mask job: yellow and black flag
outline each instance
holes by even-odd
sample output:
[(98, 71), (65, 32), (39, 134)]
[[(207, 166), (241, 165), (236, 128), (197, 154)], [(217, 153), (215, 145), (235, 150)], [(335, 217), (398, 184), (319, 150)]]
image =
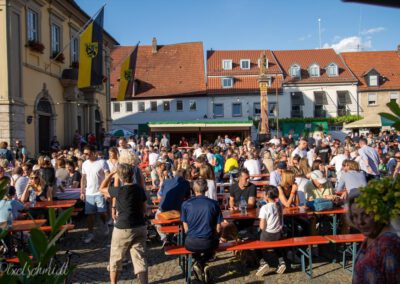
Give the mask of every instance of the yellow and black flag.
[(103, 29), (104, 7), (103, 7), (97, 16), (87, 27), (80, 35), (80, 52), (79, 63), (78, 84), (78, 88), (83, 88), (92, 86), (101, 85), (103, 81), (103, 60), (102, 55), (103, 33)]
[(138, 43), (135, 48), (127, 59), (122, 63), (121, 68), (120, 78), (119, 91), (117, 99), (119, 101), (121, 101), (132, 94), (134, 83), (136, 64), (137, 59), (138, 47)]

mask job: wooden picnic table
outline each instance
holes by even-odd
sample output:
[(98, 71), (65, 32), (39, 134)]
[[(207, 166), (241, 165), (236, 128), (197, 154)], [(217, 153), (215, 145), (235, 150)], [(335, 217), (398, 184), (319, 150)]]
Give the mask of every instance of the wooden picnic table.
[(10, 232), (14, 233), (16, 232), (20, 232), (29, 231), (35, 228), (38, 228), (45, 224), (48, 221), (45, 219), (40, 219), (34, 220), (31, 219), (27, 220), (14, 220)]
[(180, 218), (175, 218), (173, 219), (167, 219), (163, 220), (157, 219), (152, 219), (151, 222), (153, 225), (170, 225), (182, 222), (180, 220)]
[(44, 201), (40, 201), (36, 202), (35, 206), (31, 206), (33, 205), (29, 202), (25, 203), (29, 205), (29, 209), (37, 209), (54, 208), (59, 209), (63, 208), (67, 208), (74, 207), (77, 201), (78, 200), (72, 199), (68, 199), (70, 200), (62, 200)]

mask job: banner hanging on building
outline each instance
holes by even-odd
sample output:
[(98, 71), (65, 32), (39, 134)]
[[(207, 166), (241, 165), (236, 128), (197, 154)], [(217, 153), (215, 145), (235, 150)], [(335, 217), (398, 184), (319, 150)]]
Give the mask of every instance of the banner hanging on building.
[(136, 65), (138, 49), (138, 44), (127, 59), (122, 63), (121, 68), (120, 79), (119, 90), (117, 100), (121, 101), (128, 97), (132, 94), (134, 86), (134, 82)]

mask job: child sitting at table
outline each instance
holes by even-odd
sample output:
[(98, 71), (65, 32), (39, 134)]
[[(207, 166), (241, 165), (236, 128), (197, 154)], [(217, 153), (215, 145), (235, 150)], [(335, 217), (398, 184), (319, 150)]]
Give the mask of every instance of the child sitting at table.
[(7, 224), (7, 220), (9, 215), (10, 209), (11, 211), (13, 220), (18, 218), (19, 216), (19, 211), (24, 209), (24, 205), (20, 202), (19, 201), (14, 199), (16, 192), (15, 188), (12, 186), (8, 186), (8, 187), (2, 200), (0, 200), (0, 228), (2, 229), (6, 228)]
[[(270, 185), (265, 188), (265, 200), (267, 203), (261, 207), (259, 214), (260, 223), (259, 224), (261, 232), (260, 241), (274, 241), (281, 240), (283, 236), (282, 232), (283, 228), (283, 210), (281, 205), (278, 201), (278, 189), (274, 186)], [(278, 266), (275, 273), (283, 274), (286, 269), (286, 265), (283, 256), (284, 254), (282, 248), (278, 248), (273, 250), (278, 258)], [(257, 276), (263, 276), (269, 269), (269, 265), (267, 261), (268, 254), (266, 250), (263, 250), (259, 268), (256, 273)]]

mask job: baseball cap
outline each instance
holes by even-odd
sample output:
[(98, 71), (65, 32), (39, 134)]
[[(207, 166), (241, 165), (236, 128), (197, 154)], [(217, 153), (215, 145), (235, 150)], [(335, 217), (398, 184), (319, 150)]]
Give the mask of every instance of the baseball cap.
[(287, 165), (286, 162), (282, 161), (278, 163), (277, 168), (280, 169), (287, 169)]
[(327, 180), (323, 175), (323, 173), (319, 170), (314, 170), (311, 174), (310, 178), (312, 179), (310, 180), (317, 180), (319, 183), (324, 184), (328, 181)]

